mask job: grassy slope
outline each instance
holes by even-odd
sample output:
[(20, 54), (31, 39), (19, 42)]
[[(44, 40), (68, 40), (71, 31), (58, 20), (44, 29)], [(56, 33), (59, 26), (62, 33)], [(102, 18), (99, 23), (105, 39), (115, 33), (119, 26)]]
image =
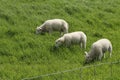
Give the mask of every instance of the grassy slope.
[[(102, 62), (115, 61), (119, 59), (120, 58), (119, 51), (119, 47), (120, 43), (119, 42), (120, 38), (119, 34), (120, 30), (120, 4), (119, 6), (120, 2), (119, 0), (104, 0), (106, 1), (100, 0), (68, 0), (70, 1), (64, 0), (59, 0), (61, 1), (55, 0), (18, 0), (1, 0), (0, 3), (0, 79), (6, 80), (9, 79), (14, 80), (21, 79), (27, 77), (35, 76), (43, 74), (55, 72), (78, 67), (82, 66), (82, 64), (84, 60), (84, 50), (80, 49), (79, 46), (73, 46), (70, 48), (65, 48), (61, 47), (61, 48), (57, 50), (53, 50), (52, 48), (54, 44), (54, 41), (59, 37), (59, 33), (56, 32), (51, 35), (45, 34), (47, 35), (36, 35), (35, 32), (35, 28), (43, 23), (45, 20), (55, 18), (61, 18), (66, 20), (69, 24), (70, 28), (70, 32), (80, 30), (85, 32), (88, 37), (87, 47), (87, 51), (89, 50), (92, 43), (97, 40), (104, 37), (110, 39), (113, 44), (113, 56), (111, 59), (107, 58), (102, 61)], [(69, 76), (73, 76), (68, 74), (64, 75), (65, 79), (77, 80), (76, 75), (75, 76), (73, 79)], [(120, 75), (115, 73), (116, 77)], [(105, 73), (103, 70), (103, 77)], [(114, 66), (115, 69), (118, 66)], [(101, 62), (96, 62), (96, 63), (100, 63)]]

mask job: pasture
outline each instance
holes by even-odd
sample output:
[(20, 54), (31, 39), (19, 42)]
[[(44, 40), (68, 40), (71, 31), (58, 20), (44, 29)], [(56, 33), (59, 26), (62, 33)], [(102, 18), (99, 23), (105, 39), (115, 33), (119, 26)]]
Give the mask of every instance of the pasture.
[[(93, 63), (87, 65), (89, 65), (98, 64), (102, 62), (112, 62), (116, 61), (120, 59), (120, 51), (119, 53), (120, 47), (120, 0), (0, 0), (0, 80), (20, 80), (22, 79), (45, 74), (52, 73), (59, 71), (69, 70), (78, 67), (83, 67), (84, 57), (84, 51), (89, 51), (92, 43), (101, 38), (107, 38), (112, 42), (113, 46), (113, 49), (112, 56), (110, 59), (108, 54), (106, 54), (106, 58), (101, 61), (96, 61)], [(87, 36), (87, 43), (86, 50), (82, 49), (77, 45), (72, 46), (69, 48), (62, 46), (60, 48), (56, 49), (53, 48), (56, 39), (60, 37), (58, 32), (54, 32), (50, 35), (46, 33), (45, 35), (36, 35), (35, 33), (36, 27), (41, 25), (44, 21), (50, 19), (55, 19), (53, 18), (58, 18), (63, 19), (67, 21), (69, 25), (69, 32), (78, 31), (83, 31)], [(107, 71), (103, 70), (107, 68), (107, 66), (103, 66), (96, 69), (101, 72), (107, 78), (104, 80), (112, 80), (114, 79), (119, 80), (120, 78), (120, 74), (118, 74), (118, 71), (120, 71), (120, 65), (114, 65), (115, 72), (114, 77), (108, 76), (106, 76), (107, 72)], [(63, 78), (63, 80), (79, 80), (79, 78), (74, 74), (65, 74)], [(87, 76), (86, 75), (85, 80), (92, 80), (92, 76)], [(100, 75), (96, 75), (97, 79), (95, 80), (99, 80)], [(84, 70), (84, 74), (88, 73)], [(62, 80), (58, 76), (58, 80)], [(54, 80), (50, 77), (49, 80)], [(40, 79), (36, 79), (34, 80), (38, 80)]]

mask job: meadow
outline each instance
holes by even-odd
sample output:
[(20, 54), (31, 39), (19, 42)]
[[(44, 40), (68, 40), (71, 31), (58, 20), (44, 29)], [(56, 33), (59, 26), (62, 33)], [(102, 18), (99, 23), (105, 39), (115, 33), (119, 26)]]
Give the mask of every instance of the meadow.
[[(93, 63), (87, 65), (89, 65), (98, 64), (102, 62), (112, 62), (116, 61), (120, 59), (120, 51), (119, 53), (120, 40), (120, 0), (0, 0), (0, 80), (20, 80), (24, 78), (28, 78), (30, 77), (37, 76), (45, 74), (50, 73), (72, 69), (78, 67), (83, 67), (84, 57), (84, 51), (89, 51), (92, 43), (99, 39), (103, 38), (107, 38), (112, 42), (113, 46), (113, 52), (112, 58), (109, 58), (109, 54), (106, 54), (106, 58), (101, 61), (96, 61)], [(50, 35), (46, 33), (45, 35), (36, 35), (35, 33), (36, 27), (41, 25), (44, 21), (50, 19), (55, 19), (53, 18), (58, 18), (66, 20), (69, 24), (69, 32), (78, 31), (82, 31), (86, 34), (88, 39), (87, 43), (87, 47), (86, 50), (82, 49), (77, 45), (72, 46), (69, 48), (62, 46), (61, 47), (57, 49), (53, 49), (54, 43), (55, 45), (55, 40), (61, 36), (59, 36), (59, 32), (54, 32)], [(114, 77), (115, 79), (116, 80), (120, 80), (120, 74), (118, 74), (118, 71), (120, 71), (120, 65), (115, 65), (113, 69), (117, 69), (113, 77), (109, 76), (106, 76), (107, 72), (107, 71), (103, 70), (108, 66), (103, 66), (101, 70), (101, 68), (97, 68), (97, 70), (102, 72), (103, 76), (104, 76), (108, 77), (104, 80), (113, 80)], [(79, 80), (79, 77), (72, 73), (73, 74), (65, 74), (62, 80)], [(91, 76), (87, 76), (86, 75), (85, 80), (93, 80)], [(53, 78), (48, 78), (44, 80), (54, 80)], [(60, 76), (58, 75), (59, 76), (57, 80), (61, 80)], [(87, 72), (88, 71), (83, 72), (86, 74)], [(97, 75), (98, 78), (101, 75)], [(100, 80), (99, 78), (95, 80)], [(36, 79), (34, 80), (38, 80), (40, 79)]]

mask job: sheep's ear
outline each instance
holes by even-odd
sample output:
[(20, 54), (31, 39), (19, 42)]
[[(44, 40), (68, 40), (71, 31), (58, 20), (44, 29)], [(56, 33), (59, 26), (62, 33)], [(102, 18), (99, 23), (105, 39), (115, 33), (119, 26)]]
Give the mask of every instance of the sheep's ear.
[(38, 29), (38, 27), (35, 28)]
[(42, 30), (42, 28), (38, 28), (41, 30)]
[(85, 54), (87, 57), (88, 54), (85, 50)]
[(36, 29), (39, 29), (38, 25)]
[(43, 29), (39, 27), (38, 28), (39, 31)]

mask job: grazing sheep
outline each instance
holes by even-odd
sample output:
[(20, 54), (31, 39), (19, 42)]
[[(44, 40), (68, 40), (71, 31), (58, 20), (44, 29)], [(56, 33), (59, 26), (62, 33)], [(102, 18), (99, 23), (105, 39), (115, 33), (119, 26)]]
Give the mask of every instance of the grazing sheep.
[(50, 19), (52, 20), (48, 20), (44, 22), (41, 26), (36, 28), (36, 34), (40, 34), (38, 33), (44, 34), (46, 32), (50, 33), (54, 31), (59, 31), (61, 34), (62, 36), (64, 32), (64, 34), (67, 33), (68, 33), (68, 28), (69, 28), (68, 24), (65, 20), (61, 19)]
[(97, 59), (101, 60), (104, 55), (104, 59), (105, 57), (105, 52), (108, 51), (109, 51), (110, 55), (111, 58), (112, 52), (112, 46), (111, 42), (107, 39), (101, 39), (97, 41), (92, 44), (91, 49), (88, 53), (86, 51), (85, 54), (86, 54), (85, 59), (86, 57), (85, 63), (88, 63), (92, 61), (93, 60)]
[(76, 31), (78, 32), (74, 32), (65, 34), (61, 37), (55, 41), (55, 47), (58, 47), (64, 44), (65, 45), (68, 47), (72, 44), (79, 44), (81, 48), (86, 48), (87, 37), (86, 36), (82, 31)]

